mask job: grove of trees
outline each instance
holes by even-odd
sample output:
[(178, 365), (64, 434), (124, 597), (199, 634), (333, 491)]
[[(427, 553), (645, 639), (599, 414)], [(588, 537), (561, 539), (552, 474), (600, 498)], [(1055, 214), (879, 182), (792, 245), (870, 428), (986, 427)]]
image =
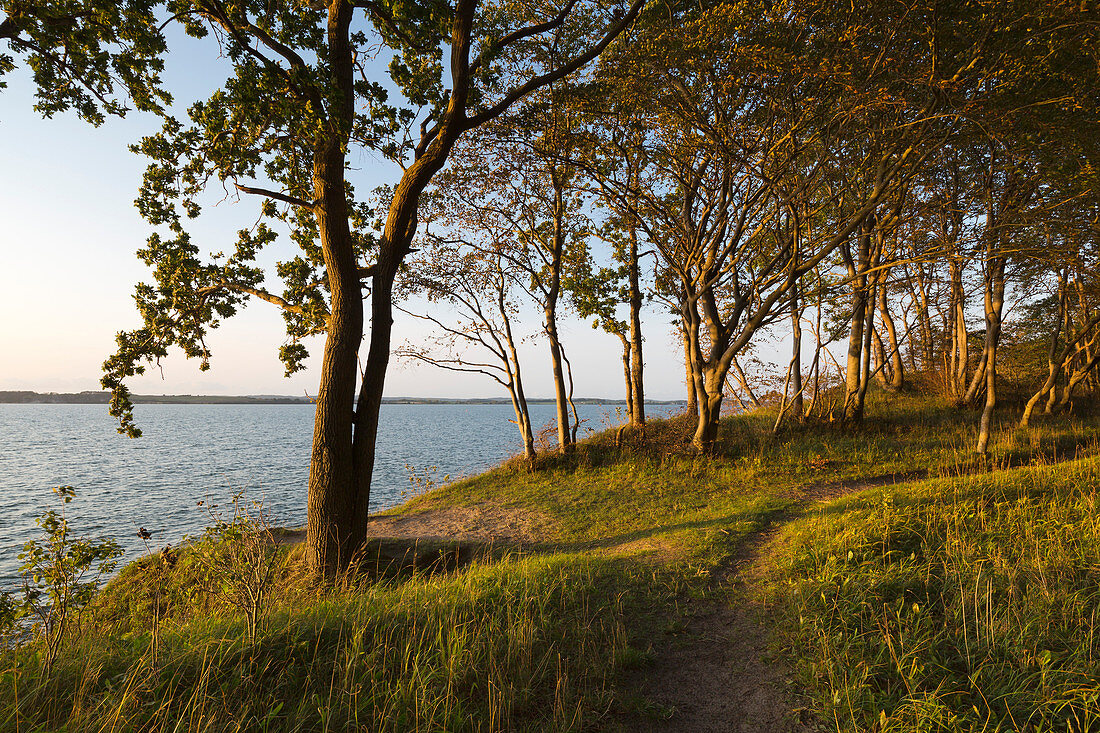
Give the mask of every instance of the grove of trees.
[[(379, 408), (390, 353), (495, 379), (509, 394), (527, 458), (537, 455), (519, 343), (537, 331), (555, 382), (557, 449), (567, 453), (578, 439), (572, 368), (559, 323), (566, 313), (591, 321), (620, 343), (629, 424), (645, 430), (643, 311), (671, 318), (682, 337), (686, 398), (696, 422), (691, 444), (700, 452), (717, 450), (720, 418), (730, 398), (749, 406), (771, 392), (779, 407), (776, 423), (822, 419), (861, 421), (868, 390), (936, 389), (962, 407), (981, 407), (976, 451), (986, 452), (1006, 387), (1022, 398), (1021, 422), (1071, 407), (1075, 395), (1100, 387), (1100, 185), (1100, 14), (1092, 4), (1062, 0), (889, 0), (859, 7), (820, 0), (719, 2), (565, 0), (276, 2), (205, 0), (102, 2), (0, 0), (0, 35), (12, 52), (0, 58), (0, 74), (24, 62), (34, 74), (44, 115), (71, 109), (94, 124), (132, 107), (164, 118), (162, 131), (136, 145), (150, 162), (137, 205), (155, 231), (139, 254), (153, 270), (153, 282), (136, 289), (143, 327), (121, 334), (103, 377), (122, 430), (137, 436), (125, 381), (174, 347), (207, 364), (206, 334), (253, 297), (282, 309), (289, 337), (279, 352), (289, 371), (302, 368), (306, 335), (325, 334), (309, 485), (308, 546), (315, 571), (331, 578), (349, 567), (366, 529)], [(195, 37), (213, 36), (234, 72), (212, 95), (176, 115), (160, 77), (171, 25)], [(262, 222), (238, 234), (228, 256), (211, 257), (191, 241), (187, 229), (211, 184), (257, 196)], [(383, 191), (356, 192), (345, 175), (353, 149), (368, 149), (399, 163), (402, 175)], [(742, 367), (767, 336), (791, 347), (768, 389), (752, 384)], [(256, 266), (257, 255), (276, 240), (274, 221), (288, 230), (298, 252), (269, 273)], [(404, 344), (392, 328), (395, 307), (428, 321), (435, 337)]]

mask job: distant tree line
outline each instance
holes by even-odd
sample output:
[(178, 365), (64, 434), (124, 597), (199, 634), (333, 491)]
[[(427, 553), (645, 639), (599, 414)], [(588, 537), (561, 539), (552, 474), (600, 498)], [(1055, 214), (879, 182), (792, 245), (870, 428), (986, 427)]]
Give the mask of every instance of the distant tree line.
[[(23, 61), (34, 75), (44, 115), (71, 109), (94, 124), (131, 106), (163, 117), (163, 128), (134, 147), (151, 161), (136, 206), (154, 230), (140, 254), (154, 275), (135, 292), (143, 326), (121, 334), (103, 380), (122, 431), (138, 436), (126, 381), (175, 347), (209, 366), (206, 334), (251, 298), (278, 306), (288, 327), (280, 353), (289, 373), (302, 367), (307, 335), (325, 336), (310, 475), (307, 541), (314, 570), (331, 579), (348, 568), (365, 535), (381, 392), (391, 353), (489, 377), (506, 389), (528, 457), (536, 450), (519, 346), (535, 318), (554, 377), (558, 449), (567, 453), (578, 438), (572, 367), (559, 325), (569, 311), (619, 339), (630, 423), (645, 425), (643, 308), (670, 313), (682, 337), (687, 400), (696, 420), (694, 447), (713, 452), (726, 400), (759, 402), (745, 364), (764, 335), (785, 337), (793, 349), (780, 381), (777, 423), (819, 416), (859, 422), (871, 382), (899, 391), (915, 376), (938, 383), (960, 405), (983, 404), (977, 450), (986, 452), (1003, 369), (1035, 375), (1023, 419), (1066, 407), (1075, 392), (1096, 387), (1100, 348), (1096, 294), (1100, 22), (1090, 3), (1026, 0), (850, 4), (821, 1), (701, 3), (584, 0), (398, 3), (342, 0), (314, 3), (205, 0), (48, 2), (0, 0), (0, 35), (12, 52), (0, 57), (0, 75)], [(169, 26), (216, 41), (206, 48), (231, 62), (231, 74), (211, 96), (179, 112), (161, 78)], [(261, 219), (221, 253), (207, 253), (187, 233), (211, 186), (259, 197)], [(394, 160), (403, 171), (393, 186), (363, 195), (349, 182), (346, 170), (364, 152)], [(432, 322), (429, 343), (393, 344), (394, 307)], [(279, 228), (289, 230), (296, 252), (268, 272), (257, 263)], [(389, 58), (389, 75), (379, 75), (375, 58)], [(847, 344), (838, 359), (827, 346)]]

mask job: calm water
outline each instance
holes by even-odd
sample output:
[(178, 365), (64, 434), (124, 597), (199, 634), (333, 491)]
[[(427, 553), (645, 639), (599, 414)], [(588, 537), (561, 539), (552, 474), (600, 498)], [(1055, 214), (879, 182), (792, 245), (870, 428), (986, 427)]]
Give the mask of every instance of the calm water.
[[(263, 498), (266, 512), (280, 525), (304, 525), (313, 406), (138, 405), (136, 418), (145, 435), (134, 441), (118, 435), (104, 405), (0, 405), (0, 587), (11, 587), (15, 581), (22, 544), (39, 533), (34, 521), (46, 508), (59, 506), (49, 488), (62, 483), (77, 487), (77, 497), (65, 508), (76, 533), (115, 537), (126, 549), (125, 561), (145, 552), (136, 530), (142, 526), (153, 534), (150, 544), (154, 549), (200, 531), (210, 520), (198, 501), (224, 502), (242, 488), (250, 498)], [(407, 463), (422, 476), (433, 465), (435, 480), (477, 473), (516, 453), (521, 448), (510, 405), (386, 405), (382, 408), (371, 509), (376, 511), (399, 503), (410, 486)], [(614, 406), (578, 406), (584, 428), (598, 430), (617, 422)], [(531, 406), (536, 427), (553, 419), (553, 405)], [(650, 406), (650, 414), (660, 415), (669, 408)]]

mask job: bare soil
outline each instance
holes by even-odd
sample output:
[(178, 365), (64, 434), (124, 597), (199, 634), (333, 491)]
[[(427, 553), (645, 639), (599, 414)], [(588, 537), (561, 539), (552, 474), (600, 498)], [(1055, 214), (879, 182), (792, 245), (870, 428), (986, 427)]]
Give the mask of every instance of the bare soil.
[(533, 544), (547, 537), (551, 524), (549, 518), (533, 510), (483, 503), (466, 506), (450, 506), (401, 515), (371, 517), (368, 527), (368, 536), (376, 538), (417, 539), (524, 545)]
[[(493, 544), (523, 546), (533, 545), (547, 537), (551, 531), (552, 520), (536, 511), (487, 503), (465, 506), (451, 506), (398, 515), (372, 515), (368, 524), (367, 537), (375, 539), (421, 540), (489, 545)], [(279, 543), (294, 544), (304, 540), (305, 528), (278, 530)]]

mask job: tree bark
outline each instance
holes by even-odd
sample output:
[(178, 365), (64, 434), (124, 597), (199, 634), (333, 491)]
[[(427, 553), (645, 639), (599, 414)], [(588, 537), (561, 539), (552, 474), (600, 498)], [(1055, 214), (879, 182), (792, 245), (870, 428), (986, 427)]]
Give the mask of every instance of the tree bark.
[(736, 357), (731, 360), (731, 367), (736, 377), (741, 388), (745, 393), (754, 407), (759, 408), (761, 404), (758, 398), (755, 394), (747, 380), (746, 376)]
[(802, 309), (799, 284), (795, 284), (791, 289), (792, 352), (792, 363), (790, 376), (792, 393), (790, 410), (800, 422), (804, 416), (803, 384), (801, 372), (802, 331), (801, 324)]
[(366, 534), (380, 407), (391, 348), (393, 284), (402, 261), (411, 249), (420, 195), (445, 162), (455, 142), (465, 129), (465, 109), (469, 80), (462, 70), (468, 69), (474, 3), (464, 0), (456, 9), (452, 24), (451, 63), (456, 83), (434, 139), (405, 170), (391, 200), (372, 277), (370, 341), (357, 400), (353, 400), (360, 344), (363, 334), (360, 274), (350, 236), (344, 172), (346, 144), (351, 132), (354, 109), (354, 65), (349, 36), (353, 7), (350, 3), (331, 3), (328, 12), (329, 67), (342, 94), (334, 101), (330, 128), (314, 159), (314, 183), (318, 204), (315, 208), (332, 298), (330, 322), (322, 364), (307, 505), (307, 554), (312, 572), (332, 581), (350, 568)]
[(554, 193), (554, 215), (550, 257), (550, 281), (547, 290), (547, 300), (544, 306), (544, 330), (548, 338), (554, 382), (559, 450), (563, 454), (569, 452), (572, 446), (572, 433), (570, 426), (569, 406), (566, 382), (563, 366), (563, 349), (560, 342), (556, 319), (558, 302), (561, 290), (561, 272), (564, 249), (564, 207), (563, 184), (556, 172), (552, 172), (551, 177)]
[(634, 411), (633, 382), (633, 378), (631, 366), (631, 341), (621, 332), (617, 334), (621, 340), (622, 348), (622, 359), (626, 391), (626, 401), (628, 424), (635, 424)]
[(498, 308), (501, 314), (505, 338), (508, 348), (508, 357), (511, 363), (512, 383), (510, 388), (516, 420), (521, 433), (521, 437), (524, 447), (524, 457), (533, 462), (537, 455), (534, 443), (534, 432), (529, 409), (522, 380), (521, 365), (516, 344), (511, 327), (510, 319), (506, 310), (502, 289), (498, 303)]
[(685, 367), (687, 396), (686, 413), (698, 415), (698, 407), (699, 401), (697, 395), (694, 374), (692, 367), (691, 342), (688, 329), (685, 325), (681, 325), (681, 334), (684, 346), (684, 361)]
[(986, 334), (985, 347), (985, 371), (986, 397), (980, 423), (976, 452), (983, 454), (987, 453), (992, 429), (992, 421), (997, 402), (996, 381), (996, 353), (1001, 331), (1001, 322), (1004, 300), (1004, 281), (1006, 262), (1004, 256), (993, 256), (991, 249), (985, 288)]
[(643, 340), (641, 322), (642, 291), (640, 283), (639, 248), (636, 230), (632, 226), (630, 234), (629, 273), (630, 344), (631, 348), (631, 387), (630, 393), (632, 401), (631, 423), (642, 427), (645, 423), (644, 384), (643, 373), (644, 366), (642, 344)]
[(904, 386), (904, 365), (894, 321), (890, 313), (887, 297), (885, 280), (889, 270), (884, 270), (880, 279), (878, 294), (879, 298), (879, 312), (885, 328), (887, 336), (886, 348), (889, 352), (885, 355), (890, 361), (890, 372), (884, 384), (887, 389), (894, 392), (900, 391)]
[[(347, 568), (365, 531), (366, 503), (354, 448), (352, 415), (358, 371), (358, 351), (363, 335), (363, 313), (358, 267), (349, 226), (344, 174), (346, 141), (350, 130), (350, 105), (345, 103), (313, 156), (313, 187), (318, 204), (314, 212), (331, 294), (330, 312), (317, 398), (307, 501), (307, 549), (313, 571), (330, 578)], [(353, 8), (346, 3), (330, 9), (328, 24), (330, 62), (339, 87), (347, 90), (349, 100), (352, 86), (351, 50), (347, 41)], [(365, 483), (369, 492), (369, 472)]]
[(968, 333), (965, 315), (965, 293), (962, 280), (962, 264), (954, 259), (950, 259), (949, 267), (951, 310), (954, 329), (952, 351), (952, 370), (950, 380), (952, 395), (957, 403), (962, 402), (967, 392), (967, 376), (969, 368), (969, 354)]
[(852, 285), (851, 303), (852, 310), (845, 378), (845, 397), (843, 418), (847, 421), (859, 421), (863, 415), (863, 401), (861, 397), (863, 378), (863, 361), (866, 324), (869, 307), (869, 285), (867, 271), (869, 266), (871, 237), (873, 226), (872, 216), (868, 216), (861, 224), (857, 240), (857, 256), (855, 260), (848, 254), (845, 258)]

